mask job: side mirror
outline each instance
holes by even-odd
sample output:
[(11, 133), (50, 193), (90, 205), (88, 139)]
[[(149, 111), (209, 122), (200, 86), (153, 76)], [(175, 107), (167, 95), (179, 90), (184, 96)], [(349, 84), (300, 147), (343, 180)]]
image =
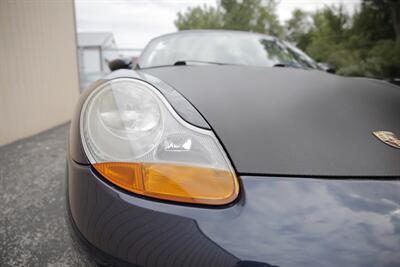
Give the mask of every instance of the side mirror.
[(323, 71), (334, 74), (336, 73), (336, 68), (332, 65), (328, 63), (325, 63), (321, 62), (323, 63), (318, 63), (318, 65)]
[(132, 67), (132, 61), (129, 59), (123, 59), (117, 58), (119, 59), (115, 59), (109, 62), (108, 65), (111, 71), (114, 71), (120, 69), (131, 69)]

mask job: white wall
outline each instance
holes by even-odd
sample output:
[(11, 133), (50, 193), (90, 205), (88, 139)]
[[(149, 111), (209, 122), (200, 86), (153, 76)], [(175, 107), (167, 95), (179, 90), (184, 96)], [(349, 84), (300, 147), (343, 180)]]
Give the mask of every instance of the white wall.
[(65, 122), (69, 120), (78, 97), (79, 91), (78, 72), (76, 50), (76, 42), (73, 0), (60, 0), (56, 1), (34, 0), (29, 1), (25, 0), (15, 1), (0, 0), (0, 135), (0, 146), (18, 139), (29, 136)]
[(100, 47), (98, 48), (90, 48), (80, 49), (81, 57), (82, 64), (81, 69), (84, 73), (96, 73), (101, 72), (101, 64), (102, 64), (101, 60)]

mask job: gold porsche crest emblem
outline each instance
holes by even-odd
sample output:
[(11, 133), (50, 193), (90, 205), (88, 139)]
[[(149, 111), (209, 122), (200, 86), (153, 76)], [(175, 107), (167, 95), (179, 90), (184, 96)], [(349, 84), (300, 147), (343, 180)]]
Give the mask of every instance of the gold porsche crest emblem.
[(400, 149), (400, 140), (394, 133), (387, 131), (376, 131), (372, 133), (380, 140), (386, 144), (393, 147)]

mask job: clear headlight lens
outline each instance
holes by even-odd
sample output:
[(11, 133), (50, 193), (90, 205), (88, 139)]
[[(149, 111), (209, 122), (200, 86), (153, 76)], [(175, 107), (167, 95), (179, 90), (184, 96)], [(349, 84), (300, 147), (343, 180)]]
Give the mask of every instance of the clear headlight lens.
[(228, 159), (218, 141), (211, 131), (198, 128), (189, 124), (181, 119), (158, 91), (147, 83), (134, 79), (121, 78), (109, 81), (100, 86), (89, 96), (84, 105), (81, 116), (81, 135), (85, 152), (95, 169), (109, 181), (129, 191), (139, 194), (157, 198), (182, 202), (217, 205), (226, 204), (232, 201), (237, 197), (239, 190), (237, 179)]

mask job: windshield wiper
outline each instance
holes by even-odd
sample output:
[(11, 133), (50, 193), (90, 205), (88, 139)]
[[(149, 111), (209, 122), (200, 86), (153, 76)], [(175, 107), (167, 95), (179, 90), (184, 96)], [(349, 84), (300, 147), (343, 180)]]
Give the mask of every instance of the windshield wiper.
[(294, 62), (287, 61), (285, 62), (279, 62), (273, 65), (273, 67), (288, 67), (295, 68), (308, 69), (304, 66)]
[(178, 60), (180, 61), (176, 61), (173, 65), (177, 66), (182, 65), (188, 65), (188, 63), (198, 63), (203, 64), (220, 65), (234, 65), (236, 64), (225, 63), (209, 61), (193, 60)]
[(274, 67), (287, 67), (288, 65), (284, 63), (277, 63), (272, 66)]

